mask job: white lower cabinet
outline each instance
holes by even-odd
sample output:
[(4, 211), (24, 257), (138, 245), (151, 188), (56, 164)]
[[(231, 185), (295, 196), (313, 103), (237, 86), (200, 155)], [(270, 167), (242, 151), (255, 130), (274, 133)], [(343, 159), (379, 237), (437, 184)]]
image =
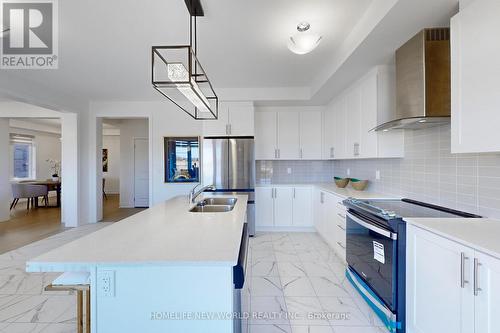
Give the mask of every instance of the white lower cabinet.
[(415, 226), (409, 224), (407, 232), (407, 291), (406, 295), (407, 303), (407, 333), (439, 333), (444, 332), (467, 333), (500, 333), (500, 327), (496, 321), (500, 313), (500, 260), (458, 243)]
[(341, 259), (345, 262), (346, 255), (345, 208), (342, 204), (343, 198), (322, 190), (316, 189), (314, 195), (313, 194), (314, 200), (313, 204), (314, 210), (314, 225), (317, 231), (321, 236), (330, 246)]
[(312, 227), (312, 189), (309, 187), (275, 186), (265, 187), (258, 187), (255, 189), (256, 201), (256, 224), (257, 228), (262, 227), (266, 228), (273, 227)]

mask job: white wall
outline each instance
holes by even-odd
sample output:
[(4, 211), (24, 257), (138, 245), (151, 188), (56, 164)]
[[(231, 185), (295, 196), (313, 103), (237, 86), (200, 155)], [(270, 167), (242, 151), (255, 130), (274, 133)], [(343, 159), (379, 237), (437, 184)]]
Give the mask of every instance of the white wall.
[[(145, 117), (149, 119), (150, 171), (150, 205), (163, 201), (178, 195), (187, 195), (196, 184), (170, 184), (164, 183), (164, 168), (163, 137), (179, 135), (186, 136), (202, 136), (202, 122), (194, 120), (177, 107), (168, 101), (160, 101), (158, 102), (92, 102), (90, 106), (90, 116), (91, 118), (89, 132), (91, 134), (95, 132), (96, 120), (99, 117), (115, 118), (138, 117)], [(101, 179), (95, 179), (90, 182), (95, 189), (94, 195), (90, 197), (89, 210), (91, 216), (98, 216), (96, 210), (99, 193), (99, 188), (96, 183)], [(89, 142), (93, 143), (95, 152), (95, 145), (96, 141), (90, 137)], [(96, 170), (89, 170), (89, 174), (96, 174)], [(92, 166), (96, 164), (91, 162), (88, 165)], [(91, 153), (91, 158), (97, 158)]]
[(118, 194), (120, 191), (120, 167), (121, 163), (120, 140), (120, 135), (103, 135), (103, 149), (108, 149), (108, 172), (103, 172), (103, 176), (106, 180), (106, 194)]
[(148, 121), (147, 119), (135, 119), (133, 120), (123, 120), (119, 126), (120, 130), (120, 182), (119, 186), (120, 198), (120, 207), (134, 207), (134, 138), (149, 138)]
[[(10, 133), (22, 134), (34, 136), (33, 140), (36, 152), (36, 179), (51, 179), (53, 172), (50, 167), (51, 165), (45, 160), (50, 159), (61, 161), (61, 135), (49, 133), (10, 127)], [(13, 175), (13, 168), (12, 157), (10, 154), (9, 165), (9, 175)]]
[[(0, 161), (0, 221), (6, 221), (10, 219), (10, 211), (9, 207), (11, 200), (11, 192), (9, 176), (9, 160), (6, 158), (1, 158)], [(0, 119), (0, 152), (1, 156), (6, 156), (10, 149), (9, 146), (9, 123), (8, 119)]]

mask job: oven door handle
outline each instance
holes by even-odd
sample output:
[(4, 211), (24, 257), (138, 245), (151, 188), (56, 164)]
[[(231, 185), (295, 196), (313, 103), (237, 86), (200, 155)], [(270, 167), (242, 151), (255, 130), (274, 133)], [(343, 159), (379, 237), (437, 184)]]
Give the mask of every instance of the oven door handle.
[(352, 220), (358, 224), (376, 233), (389, 238), (393, 240), (397, 240), (397, 233), (392, 232), (376, 226), (370, 223), (366, 222), (355, 216), (349, 213), (347, 213), (347, 218), (351, 219)]

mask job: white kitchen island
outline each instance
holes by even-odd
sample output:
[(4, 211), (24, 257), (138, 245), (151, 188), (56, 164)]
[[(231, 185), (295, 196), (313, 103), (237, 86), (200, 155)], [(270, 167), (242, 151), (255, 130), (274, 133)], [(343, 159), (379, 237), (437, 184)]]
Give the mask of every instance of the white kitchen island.
[[(186, 197), (176, 197), (100, 230), (37, 257), (27, 262), (26, 272), (90, 272), (91, 308), (91, 329), (93, 333), (128, 332), (233, 332), (233, 300), (233, 268), (238, 262), (243, 229), (246, 218), (247, 195), (238, 195), (233, 211), (213, 213), (189, 213), (191, 206)], [(112, 283), (109, 292), (107, 286), (106, 279)]]

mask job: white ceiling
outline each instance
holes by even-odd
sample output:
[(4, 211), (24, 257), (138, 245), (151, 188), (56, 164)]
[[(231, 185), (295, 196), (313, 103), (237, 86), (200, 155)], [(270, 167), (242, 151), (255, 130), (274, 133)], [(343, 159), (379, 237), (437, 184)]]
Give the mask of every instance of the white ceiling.
[[(424, 17), (432, 17), (425, 24), (444, 18), (459, 0), (237, 0), (202, 0), (206, 16), (198, 19), (198, 54), (201, 62), (216, 88), (301, 88), (319, 91), (339, 68), (330, 73), (331, 64), (345, 49), (345, 41), (357, 23), (367, 19), (368, 10), (390, 2), (407, 3), (393, 15), (401, 14), (400, 26), (403, 33), (393, 40), (392, 47), (403, 38), (412, 37), (413, 25), (404, 30), (405, 16), (410, 15), (411, 4), (416, 7), (422, 3), (443, 5), (430, 7), (427, 12), (423, 9), (409, 21), (413, 24)], [(152, 89), (150, 82), (150, 54), (152, 45), (186, 44), (189, 40), (188, 29), (189, 17), (183, 0), (150, 0), (146, 1), (128, 0), (59, 0), (59, 70), (29, 70), (10, 72), (22, 79), (28, 79), (86, 100), (143, 100), (160, 99), (159, 94)], [(304, 20), (310, 21), (313, 30), (324, 36), (322, 43), (310, 54), (301, 56), (291, 53), (286, 46), (287, 38), (295, 32), (296, 23)], [(375, 44), (363, 52), (368, 59), (372, 51), (382, 60), (380, 56), (392, 53), (394, 48), (380, 52)], [(400, 30), (388, 24), (386, 29), (376, 35), (389, 39)], [(342, 80), (349, 81), (352, 77), (347, 78), (343, 75)]]

